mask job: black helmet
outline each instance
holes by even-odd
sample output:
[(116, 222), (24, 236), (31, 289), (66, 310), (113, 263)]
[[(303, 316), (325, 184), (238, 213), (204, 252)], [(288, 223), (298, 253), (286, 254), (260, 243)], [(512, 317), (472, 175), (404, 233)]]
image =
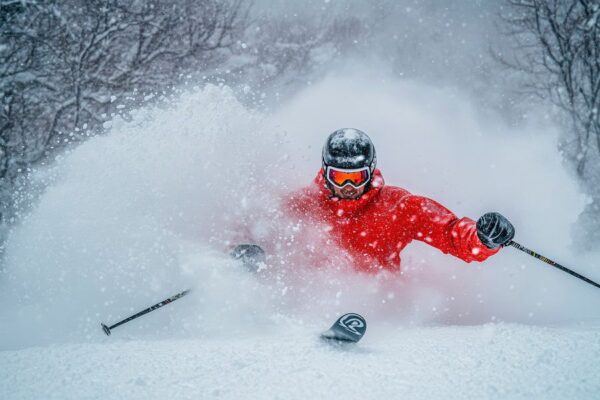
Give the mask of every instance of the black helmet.
[(324, 168), (329, 166), (338, 168), (349, 169), (356, 169), (368, 167), (372, 175), (376, 165), (376, 154), (374, 146), (371, 140), (367, 134), (357, 129), (349, 128), (336, 130), (336, 131), (330, 134), (323, 148), (322, 155), (322, 159)]

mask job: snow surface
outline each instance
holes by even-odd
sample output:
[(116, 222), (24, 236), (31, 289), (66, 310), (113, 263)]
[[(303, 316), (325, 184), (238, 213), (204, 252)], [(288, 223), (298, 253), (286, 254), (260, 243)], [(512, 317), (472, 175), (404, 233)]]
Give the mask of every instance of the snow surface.
[[(46, 188), (32, 212), (10, 233), (0, 280), (0, 399), (33, 398), (292, 398), (340, 396), (350, 398), (597, 398), (600, 380), (600, 296), (598, 290), (513, 249), (505, 249), (483, 264), (466, 264), (418, 242), (403, 251), (403, 274), (362, 275), (350, 272), (342, 260), (331, 269), (318, 269), (301, 259), (286, 256), (291, 248), (307, 246), (334, 254), (339, 250), (320, 243), (321, 236), (297, 231), (295, 223), (283, 219), (275, 201), (279, 195), (309, 183), (320, 166), (320, 149), (329, 132), (348, 125), (368, 132), (377, 148), (378, 160), (387, 182), (436, 199), (457, 213), (475, 218), (487, 211), (500, 211), (516, 225), (517, 241), (598, 281), (599, 253), (579, 253), (570, 241), (570, 228), (587, 201), (564, 168), (552, 140), (554, 128), (532, 118), (529, 126), (507, 127), (500, 120), (479, 119), (470, 101), (454, 90), (394, 79), (368, 71), (338, 73), (312, 85), (275, 111), (262, 113), (248, 111), (225, 86), (194, 89), (164, 110), (140, 110), (131, 122), (113, 121), (111, 133), (91, 139), (44, 170), (36, 171), (33, 180)], [(330, 349), (315, 338), (343, 312), (357, 312), (368, 318), (367, 337), (353, 350)], [(243, 272), (225, 253), (245, 236), (270, 242), (277, 265), (256, 277)], [(116, 330), (109, 339), (102, 333), (99, 322), (113, 323), (188, 287), (192, 294)]]
[(334, 397), (346, 399), (503, 399), (594, 399), (600, 392), (597, 361), (600, 357), (600, 327), (538, 327), (504, 324), (487, 324), (481, 326), (413, 328), (378, 332), (374, 325), (359, 345), (340, 348), (320, 342), (308, 326), (299, 326), (274, 334), (220, 339), (147, 341), (110, 338), (99, 344), (69, 344), (0, 353), (0, 398), (5, 399), (198, 399), (212, 398), (229, 399), (318, 399)]

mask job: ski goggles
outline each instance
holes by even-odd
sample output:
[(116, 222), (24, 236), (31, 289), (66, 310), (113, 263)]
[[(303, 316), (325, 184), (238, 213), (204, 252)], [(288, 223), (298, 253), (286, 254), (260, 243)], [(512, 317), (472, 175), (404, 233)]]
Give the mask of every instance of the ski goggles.
[(354, 169), (350, 170), (346, 169), (340, 169), (329, 166), (326, 169), (326, 178), (329, 183), (336, 187), (342, 189), (347, 183), (357, 189), (365, 185), (369, 182), (371, 176), (370, 169), (366, 167), (359, 169)]

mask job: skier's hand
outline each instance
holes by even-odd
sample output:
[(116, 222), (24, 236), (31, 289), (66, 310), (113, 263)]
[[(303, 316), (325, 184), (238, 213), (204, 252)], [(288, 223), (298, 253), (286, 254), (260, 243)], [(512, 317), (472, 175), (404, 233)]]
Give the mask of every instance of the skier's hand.
[(253, 244), (242, 244), (236, 246), (230, 254), (233, 258), (237, 260), (241, 260), (245, 268), (252, 272), (259, 272), (262, 263), (264, 265), (266, 258), (264, 250), (260, 246)]
[(507, 218), (496, 212), (489, 212), (479, 218), (476, 224), (478, 237), (485, 246), (491, 249), (495, 249), (506, 244), (514, 238), (515, 232), (514, 226), (509, 222)]

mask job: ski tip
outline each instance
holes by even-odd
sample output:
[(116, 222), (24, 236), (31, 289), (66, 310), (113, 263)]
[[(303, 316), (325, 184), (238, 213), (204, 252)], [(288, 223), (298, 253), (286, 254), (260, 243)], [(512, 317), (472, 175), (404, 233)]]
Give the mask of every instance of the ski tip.
[(329, 330), (326, 331), (321, 334), (321, 338), (327, 341), (333, 341), (339, 343), (356, 343), (361, 340), (366, 332), (366, 326), (367, 328), (366, 320), (361, 315), (354, 313), (347, 313), (338, 318)]
[(104, 324), (102, 323), (101, 322), (101, 326), (104, 332), (107, 336), (110, 336), (111, 334), (110, 328)]

